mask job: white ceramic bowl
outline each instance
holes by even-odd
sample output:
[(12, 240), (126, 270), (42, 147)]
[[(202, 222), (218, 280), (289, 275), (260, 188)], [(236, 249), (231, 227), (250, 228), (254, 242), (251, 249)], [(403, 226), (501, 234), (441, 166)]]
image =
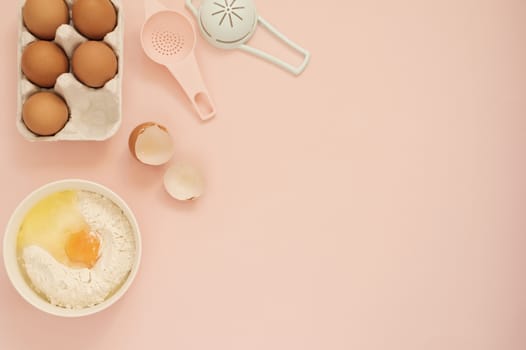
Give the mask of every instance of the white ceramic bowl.
[[(15, 288), (24, 299), (36, 308), (53, 315), (64, 317), (80, 317), (94, 314), (108, 308), (123, 296), (132, 283), (137, 273), (139, 267), (141, 256), (141, 240), (139, 228), (135, 217), (128, 205), (116, 194), (107, 188), (99, 184), (83, 180), (64, 180), (48, 184), (36, 190), (27, 196), (19, 205), (15, 210), (9, 221), (5, 232), (3, 249), (4, 261), (8, 276)], [(111, 200), (123, 210), (131, 225), (135, 236), (136, 246), (136, 251), (134, 264), (128, 278), (118, 291), (102, 303), (93, 307), (77, 310), (66, 309), (52, 305), (37, 294), (27, 283), (23, 276), (17, 260), (16, 248), (18, 232), (21, 224), (26, 214), (35, 204), (49, 195), (65, 190), (82, 190), (94, 192), (102, 195)]]

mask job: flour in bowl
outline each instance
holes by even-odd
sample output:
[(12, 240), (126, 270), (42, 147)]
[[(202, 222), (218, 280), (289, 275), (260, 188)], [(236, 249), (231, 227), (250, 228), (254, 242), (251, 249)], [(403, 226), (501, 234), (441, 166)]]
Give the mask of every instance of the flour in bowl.
[[(22, 265), (35, 290), (47, 298), (54, 305), (71, 309), (80, 309), (94, 306), (101, 303), (113, 294), (125, 281), (133, 267), (136, 250), (135, 236), (130, 222), (120, 208), (110, 200), (103, 196), (92, 192), (84, 191), (78, 191), (72, 196), (76, 211), (83, 217), (83, 221), (87, 224), (91, 233), (95, 233), (100, 244), (97, 260), (91, 268), (84, 267), (80, 268), (63, 263), (57, 259), (57, 254), (45, 249), (46, 245), (37, 243), (24, 246), (21, 252)], [(34, 216), (33, 222), (29, 222), (27, 226), (31, 228), (40, 225), (46, 229), (50, 228), (39, 222), (39, 215), (54, 213), (44, 205)], [(62, 198), (56, 200), (56, 204), (47, 206), (54, 208), (68, 202)], [(86, 242), (82, 241), (74, 246), (77, 250), (86, 248)], [(70, 214), (67, 219), (61, 220), (67, 223), (75, 221)], [(58, 235), (57, 242), (70, 242)]]

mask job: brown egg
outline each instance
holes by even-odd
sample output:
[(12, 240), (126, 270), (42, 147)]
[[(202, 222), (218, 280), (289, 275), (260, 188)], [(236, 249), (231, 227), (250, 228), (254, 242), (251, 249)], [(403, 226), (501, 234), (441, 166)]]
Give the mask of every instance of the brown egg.
[(115, 9), (110, 0), (76, 0), (72, 7), (72, 12), (73, 24), (78, 31), (89, 39), (98, 40), (104, 39), (105, 35), (113, 31), (117, 24), (117, 14)]
[(57, 94), (49, 92), (39, 92), (28, 98), (23, 107), (22, 115), (23, 121), (28, 129), (37, 135), (42, 136), (51, 136), (57, 133), (64, 127), (68, 120), (69, 112), (66, 102), (60, 97)]
[(67, 5), (64, 0), (26, 0), (23, 10), (23, 17), (24, 23), (27, 28), (32, 34), (41, 39), (48, 40), (52, 40), (55, 38), (56, 30), (60, 25), (69, 23), (69, 10)]
[(62, 74), (69, 71), (69, 63), (68, 58), (62, 49), (55, 43), (47, 41), (36, 41), (29, 44), (24, 50), (21, 61), (22, 70), (27, 79), (39, 86), (45, 88), (50, 88), (54, 86), (58, 77)]
[(105, 43), (97, 41), (87, 41), (78, 47), (73, 54), (72, 63), (73, 72), (77, 79), (89, 87), (98, 88), (102, 87), (116, 75), (118, 67), (118, 60), (113, 50)]

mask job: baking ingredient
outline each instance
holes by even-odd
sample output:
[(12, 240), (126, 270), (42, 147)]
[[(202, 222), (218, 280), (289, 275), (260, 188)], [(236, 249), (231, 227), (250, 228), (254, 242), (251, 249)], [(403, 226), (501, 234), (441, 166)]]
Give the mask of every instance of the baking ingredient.
[(99, 253), (101, 242), (101, 240), (97, 233), (91, 232), (88, 229), (70, 234), (64, 248), (67, 255), (71, 262), (79, 264), (88, 268), (92, 268), (95, 264), (99, 257)]
[(190, 201), (201, 197), (204, 191), (204, 180), (200, 171), (195, 167), (187, 163), (179, 163), (169, 168), (164, 177), (164, 185), (167, 192), (174, 198), (181, 201)]
[(64, 0), (26, 0), (22, 12), (24, 23), (28, 30), (34, 35), (40, 39), (48, 40), (52, 40), (55, 38), (56, 30), (60, 25), (69, 23), (69, 10)]
[(27, 45), (22, 54), (21, 63), (22, 70), (27, 79), (39, 86), (45, 88), (52, 88), (55, 84), (57, 79), (60, 75), (69, 72), (69, 63), (68, 58), (62, 49), (56, 43), (45, 41), (35, 41)]
[[(66, 73), (60, 75), (53, 86), (43, 87), (32, 82), (22, 71), (22, 58), (24, 50), (29, 44), (39, 39), (35, 37), (23, 23), (22, 18), (23, 9), (26, 4), (26, 0), (17, 0), (15, 4), (19, 16), (15, 28), (17, 32), (18, 72), (19, 81), (15, 102), (18, 112), (15, 116), (16, 128), (22, 138), (32, 142), (75, 141), (104, 141), (114, 136), (121, 126), (122, 118), (122, 75), (120, 61), (124, 58), (125, 51), (123, 47), (124, 39), (124, 30), (121, 10), (126, 2), (122, 0), (111, 0), (118, 18), (117, 25), (113, 31), (104, 37), (104, 42), (114, 51), (118, 61), (118, 73), (103, 87), (96, 89), (88, 86), (75, 77), (72, 70), (72, 59), (74, 51), (88, 39), (76, 30), (71, 19), (57, 29), (54, 37), (50, 43), (56, 43), (66, 54), (69, 67), (65, 69)], [(69, 109), (69, 120), (64, 130), (49, 137), (41, 137), (30, 131), (23, 122), (22, 117), (23, 106), (28, 97), (40, 90), (47, 90), (51, 89), (65, 100)], [(65, 4), (70, 17), (73, 6), (78, 0), (60, 0), (60, 4)], [(52, 7), (53, 0), (38, 0), (46, 7)], [(50, 61), (56, 63), (57, 59)]]
[(37, 93), (29, 97), (23, 106), (22, 115), (23, 122), (30, 131), (39, 136), (50, 136), (56, 134), (64, 127), (68, 120), (69, 112), (67, 105), (63, 99), (56, 94), (51, 92), (37, 92)]
[[(89, 191), (65, 191), (53, 194), (39, 202), (25, 217), (18, 239), (18, 249), (21, 265), (34, 289), (54, 305), (72, 309), (79, 309), (93, 306), (102, 302), (112, 295), (124, 282), (132, 269), (136, 248), (132, 228), (128, 219), (117, 205), (104, 196)], [(75, 249), (88, 254), (94, 246), (92, 240), (96, 237), (100, 245), (96, 263), (91, 267), (78, 266), (75, 262), (69, 260), (68, 251), (72, 253), (69, 246), (73, 240)], [(77, 234), (79, 227), (97, 235), (81, 237)]]
[(174, 152), (174, 147), (173, 140), (167, 129), (163, 126), (152, 122), (148, 122), (140, 125), (135, 128), (129, 138), (129, 147), (132, 154), (136, 159), (145, 164), (155, 166), (166, 164), (173, 156)]
[(73, 53), (72, 62), (72, 66), (73, 72), (77, 79), (86, 85), (93, 88), (98, 88), (102, 87), (117, 74), (118, 64), (117, 58), (113, 50), (105, 43), (97, 41), (87, 41), (79, 46)]
[(116, 11), (110, 0), (76, 0), (72, 7), (73, 24), (78, 31), (89, 39), (98, 40), (102, 40), (105, 35), (113, 31), (117, 24), (117, 16)]
[(77, 232), (89, 232), (90, 229), (86, 221), (82, 216), (77, 207), (77, 195), (75, 191), (62, 191), (50, 195), (44, 198), (31, 208), (24, 218), (18, 236), (17, 244), (19, 251), (30, 245), (37, 245), (49, 252), (53, 258), (62, 264), (72, 267), (77, 265), (69, 259), (68, 249), (72, 252), (72, 247), (68, 248), (69, 243), (71, 236), (75, 236)]
[(72, 237), (76, 236), (78, 232), (89, 232), (89, 227), (86, 221), (81, 214), (77, 207), (77, 195), (75, 191), (62, 191), (50, 195), (43, 199), (30, 209), (24, 218), (18, 236), (18, 249), (21, 250), (30, 245), (37, 245), (49, 252), (53, 258), (62, 264), (74, 267), (75, 263), (70, 258), (73, 252), (77, 252), (74, 256), (79, 255), (78, 250), (71, 243)]

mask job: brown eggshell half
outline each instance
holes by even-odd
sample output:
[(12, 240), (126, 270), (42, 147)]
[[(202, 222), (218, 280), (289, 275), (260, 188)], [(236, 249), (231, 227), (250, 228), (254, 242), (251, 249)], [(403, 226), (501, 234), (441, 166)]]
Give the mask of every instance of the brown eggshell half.
[[(163, 164), (166, 162), (151, 164), (140, 158), (139, 154), (140, 150), (137, 149), (138, 142), (140, 138), (144, 135), (147, 130), (152, 127), (156, 127), (161, 130), (165, 132), (168, 137), (171, 137), (169, 132), (167, 128), (157, 123), (153, 122), (146, 122), (139, 125), (131, 132), (128, 143), (130, 152), (131, 152), (132, 156), (140, 162), (147, 165), (158, 166)], [(171, 145), (172, 149), (170, 150), (173, 155), (173, 144)]]

